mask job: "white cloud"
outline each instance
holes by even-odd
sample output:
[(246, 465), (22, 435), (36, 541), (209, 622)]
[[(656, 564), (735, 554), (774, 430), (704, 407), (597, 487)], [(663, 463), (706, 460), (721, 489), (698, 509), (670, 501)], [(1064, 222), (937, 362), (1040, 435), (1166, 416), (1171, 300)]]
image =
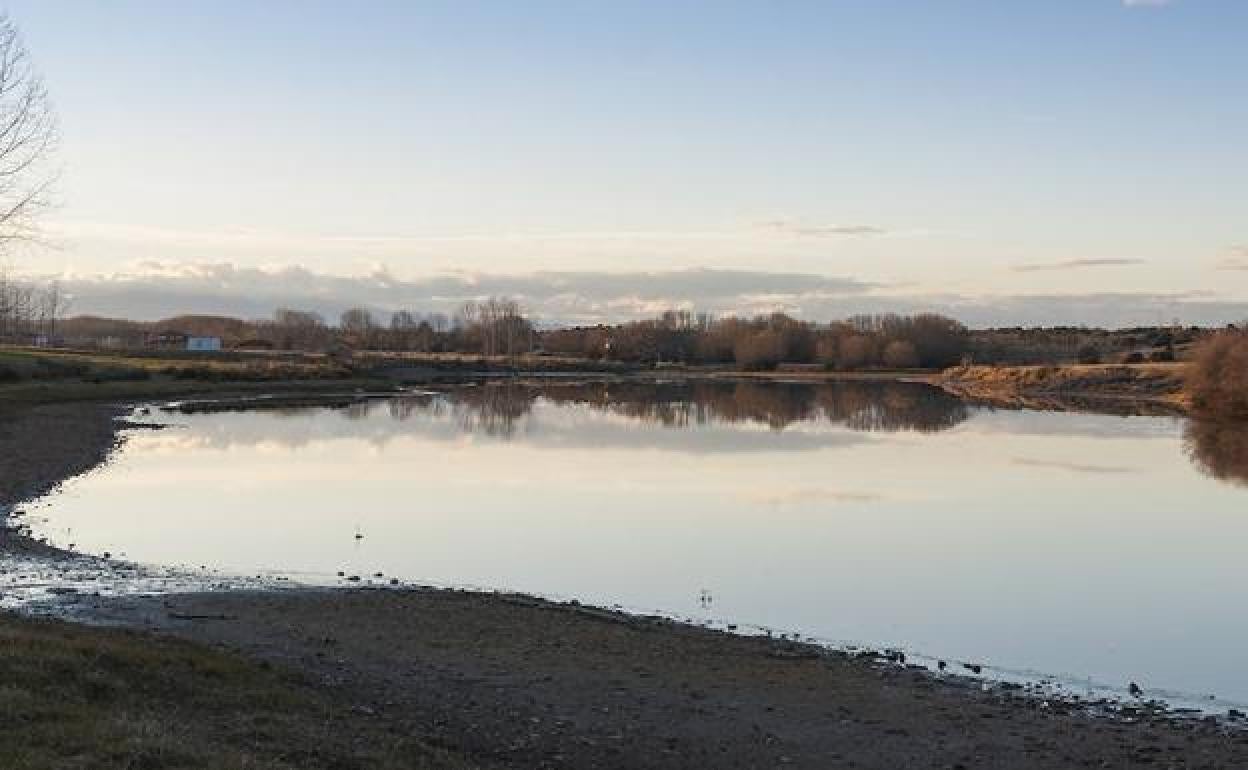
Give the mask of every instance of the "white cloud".
[(1085, 258), (1046, 263), (1036, 263), (1017, 265), (1010, 268), (1016, 272), (1030, 272), (1060, 270), (1069, 270), (1100, 267), (1134, 266), (1144, 264), (1144, 260), (1129, 258)]
[(886, 235), (889, 231), (879, 226), (868, 224), (806, 224), (787, 219), (777, 219), (761, 223), (762, 228), (785, 234), (810, 237), (857, 237)]
[(1146, 7), (1161, 7), (1173, 4), (1174, 0), (1122, 0), (1122, 5), (1129, 8)]
[(1248, 245), (1232, 247), (1229, 251), (1227, 256), (1218, 263), (1217, 267), (1219, 270), (1242, 271), (1248, 271)]
[(383, 314), (402, 308), (418, 312), (452, 312), (463, 300), (492, 295), (515, 296), (538, 321), (549, 324), (582, 324), (646, 318), (671, 308), (741, 316), (781, 311), (812, 320), (827, 321), (865, 312), (944, 312), (973, 326), (1081, 324), (1115, 327), (1167, 323), (1176, 318), (1185, 323), (1221, 325), (1248, 317), (1248, 303), (1222, 300), (1208, 292), (1027, 294), (964, 295), (911, 292), (855, 279), (803, 273), (702, 269), (655, 272), (540, 272), (523, 274), (445, 273), (413, 278), (398, 277), (381, 265), (359, 275), (324, 274), (298, 265), (265, 268), (243, 267), (227, 262), (199, 263), (143, 262), (122, 273), (62, 276), (63, 286), (73, 296), (72, 312), (153, 320), (183, 313), (225, 314), (248, 318), (270, 317), (276, 307), (311, 308), (333, 319), (347, 307), (363, 305)]

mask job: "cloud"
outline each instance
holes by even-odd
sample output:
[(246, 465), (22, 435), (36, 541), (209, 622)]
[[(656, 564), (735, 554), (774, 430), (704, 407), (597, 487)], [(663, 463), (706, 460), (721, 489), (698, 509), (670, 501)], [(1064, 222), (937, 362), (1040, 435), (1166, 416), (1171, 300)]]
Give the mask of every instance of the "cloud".
[(1038, 468), (1060, 470), (1074, 473), (1097, 474), (1117, 474), (1134, 472), (1136, 469), (1124, 466), (1118, 466), (1076, 463), (1027, 458), (1014, 458), (1010, 461), (1015, 465)]
[(397, 309), (451, 313), (464, 301), (498, 294), (514, 297), (541, 323), (551, 325), (593, 324), (646, 318), (671, 309), (750, 316), (780, 311), (809, 320), (826, 321), (866, 313), (942, 312), (975, 327), (995, 326), (1079, 324), (1115, 327), (1171, 323), (1224, 325), (1248, 317), (1248, 302), (1225, 301), (1212, 294), (1196, 292), (975, 295), (926, 293), (897, 285), (880, 285), (852, 278), (803, 273), (710, 269), (645, 272), (548, 271), (524, 274), (444, 273), (409, 278), (397, 276), (381, 266), (359, 275), (323, 274), (298, 265), (263, 268), (242, 266), (227, 262), (142, 262), (120, 273), (58, 276), (72, 300), (71, 312), (154, 320), (184, 313), (223, 314), (246, 318), (269, 318), (278, 306), (314, 310), (332, 319), (349, 307), (366, 306), (383, 316)]
[(809, 237), (846, 237), (879, 236), (889, 233), (886, 229), (878, 226), (867, 224), (802, 224), (788, 219), (778, 219), (761, 223), (761, 227), (770, 230), (793, 235)]
[(1099, 267), (1130, 266), (1145, 264), (1144, 260), (1127, 258), (1093, 258), (1089, 259), (1076, 259), (1047, 263), (1038, 263), (1015, 265), (1011, 269), (1016, 272), (1026, 272), (1070, 270)]
[(1221, 270), (1240, 271), (1248, 271), (1248, 245), (1232, 247), (1229, 251), (1229, 255), (1217, 264), (1217, 269)]
[(744, 500), (751, 503), (776, 507), (812, 503), (850, 504), (874, 502), (882, 500), (883, 496), (877, 493), (848, 491), (824, 487), (807, 487), (770, 492), (766, 491), (754, 491), (743, 496)]
[(1122, 6), (1129, 8), (1138, 8), (1161, 7), (1172, 5), (1175, 0), (1122, 0)]

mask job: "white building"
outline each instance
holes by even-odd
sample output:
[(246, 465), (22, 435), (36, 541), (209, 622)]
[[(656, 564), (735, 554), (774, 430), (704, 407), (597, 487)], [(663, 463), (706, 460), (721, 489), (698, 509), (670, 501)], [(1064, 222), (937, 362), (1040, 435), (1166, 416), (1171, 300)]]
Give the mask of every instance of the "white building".
[(186, 341), (186, 350), (194, 352), (219, 352), (222, 348), (222, 341), (220, 337), (187, 336)]

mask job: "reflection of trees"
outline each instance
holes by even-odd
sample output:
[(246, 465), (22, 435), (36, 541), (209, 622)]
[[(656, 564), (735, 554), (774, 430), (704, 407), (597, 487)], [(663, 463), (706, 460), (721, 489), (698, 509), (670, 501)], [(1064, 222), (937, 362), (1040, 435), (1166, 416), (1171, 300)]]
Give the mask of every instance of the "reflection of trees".
[(495, 437), (510, 438), (515, 434), (518, 421), (530, 412), (538, 394), (534, 389), (518, 385), (487, 385), (462, 389), (456, 392), (456, 396), (452, 401), (452, 408), (459, 423), (465, 432), (476, 432)]
[(1184, 449), (1198, 469), (1210, 476), (1220, 480), (1248, 486), (1248, 421), (1218, 421), (1193, 419), (1186, 424), (1184, 432)]
[[(561, 405), (585, 405), (597, 410), (670, 427), (719, 423), (764, 425), (778, 432), (796, 423), (824, 420), (845, 425), (854, 431), (911, 431), (932, 432), (951, 428), (967, 418), (968, 408), (959, 400), (933, 387), (900, 383), (841, 383), (819, 384), (770, 383), (613, 383), (525, 385), (490, 385), (452, 390), (446, 396), (464, 429), (505, 437), (514, 434), (516, 422), (530, 411), (539, 398)], [(390, 408), (406, 416), (414, 410), (427, 412), (439, 399), (426, 397), (421, 400), (401, 399), (403, 406)]]

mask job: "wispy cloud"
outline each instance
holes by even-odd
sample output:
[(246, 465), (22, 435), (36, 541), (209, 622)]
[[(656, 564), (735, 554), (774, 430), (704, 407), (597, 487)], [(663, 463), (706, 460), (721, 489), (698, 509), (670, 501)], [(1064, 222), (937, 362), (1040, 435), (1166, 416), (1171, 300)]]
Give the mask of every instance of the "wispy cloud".
[(1027, 458), (1014, 458), (1010, 461), (1015, 465), (1029, 467), (1058, 470), (1075, 473), (1096, 474), (1117, 474), (1134, 472), (1136, 469), (1130, 467), (1092, 464), (1074, 463), (1070, 462)]
[(878, 236), (887, 234), (888, 230), (879, 226), (868, 224), (809, 224), (786, 219), (778, 219), (760, 223), (763, 228), (788, 234), (809, 237), (847, 237)]
[(1137, 8), (1162, 7), (1172, 5), (1175, 0), (1122, 0), (1122, 5), (1129, 8)]
[(744, 496), (745, 500), (751, 503), (778, 507), (808, 503), (828, 503), (835, 504), (876, 502), (882, 500), (883, 496), (877, 493), (849, 491), (823, 487), (808, 487), (770, 492), (752, 492)]
[(450, 313), (465, 300), (500, 294), (517, 298), (539, 322), (550, 324), (586, 324), (634, 320), (672, 309), (747, 316), (779, 312), (821, 322), (866, 313), (943, 312), (973, 326), (1079, 324), (1115, 327), (1155, 324), (1177, 318), (1186, 323), (1222, 325), (1248, 317), (1248, 302), (1223, 300), (1209, 292), (977, 295), (899, 291), (896, 285), (883, 285), (846, 276), (718, 269), (700, 269), (656, 272), (556, 271), (516, 274), (449, 272), (410, 277), (396, 275), (382, 265), (354, 275), (321, 273), (300, 265), (253, 267), (224, 262), (165, 262), (138, 262), (125, 271), (107, 274), (66, 274), (55, 276), (73, 298), (71, 312), (152, 320), (184, 313), (226, 314), (247, 318), (270, 317), (277, 306), (314, 310), (332, 319), (348, 307), (365, 306), (383, 315), (398, 309)]
[(1088, 268), (1105, 267), (1130, 266), (1145, 264), (1145, 260), (1129, 258), (1092, 258), (1090, 259), (1076, 259), (1046, 263), (1036, 263), (1016, 265), (1011, 268), (1014, 272), (1025, 272), (1075, 270)]
[(1248, 245), (1233, 246), (1226, 257), (1217, 264), (1218, 270), (1248, 271)]

